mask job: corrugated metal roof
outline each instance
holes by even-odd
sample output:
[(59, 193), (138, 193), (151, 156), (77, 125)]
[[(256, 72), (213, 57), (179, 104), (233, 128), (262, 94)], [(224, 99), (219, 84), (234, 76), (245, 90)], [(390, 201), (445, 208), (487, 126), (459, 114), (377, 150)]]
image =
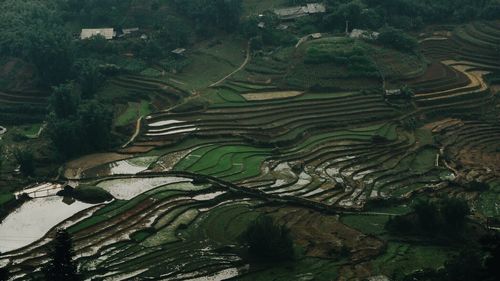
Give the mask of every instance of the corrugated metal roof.
[(283, 8), (274, 10), (274, 13), (283, 19), (291, 19), (300, 17), (305, 16), (309, 14), (323, 13), (326, 12), (326, 8), (324, 4), (318, 3), (311, 3), (304, 6), (299, 6)]
[(103, 36), (106, 40), (110, 40), (114, 38), (116, 35), (116, 33), (113, 28), (100, 28), (96, 29), (82, 29), (80, 37), (81, 40), (90, 38), (94, 36)]

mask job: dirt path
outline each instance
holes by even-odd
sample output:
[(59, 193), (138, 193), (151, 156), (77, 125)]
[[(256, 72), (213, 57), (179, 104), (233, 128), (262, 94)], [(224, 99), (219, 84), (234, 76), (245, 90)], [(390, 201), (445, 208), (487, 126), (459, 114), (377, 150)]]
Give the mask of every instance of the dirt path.
[(142, 116), (137, 120), (136, 125), (136, 127), (135, 132), (128, 142), (121, 147), (124, 148), (125, 148), (135, 140), (139, 134), (140, 133), (142, 118), (143, 120), (143, 116)]
[(249, 62), (251, 57), (250, 48), (250, 42), (249, 40), (247, 47), (246, 57), (244, 61), (241, 66), (231, 73), (220, 80), (210, 85), (209, 87), (214, 87), (222, 83), (229, 78), (235, 74), (243, 69)]

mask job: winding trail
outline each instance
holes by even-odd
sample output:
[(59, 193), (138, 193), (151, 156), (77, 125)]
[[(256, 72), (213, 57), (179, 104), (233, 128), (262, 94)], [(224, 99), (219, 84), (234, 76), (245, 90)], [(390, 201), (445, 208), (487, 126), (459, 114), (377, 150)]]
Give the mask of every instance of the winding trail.
[(145, 117), (143, 116), (142, 116), (137, 120), (136, 124), (136, 128), (135, 131), (133, 135), (127, 143), (122, 146), (122, 148), (125, 148), (130, 144), (136, 139), (140, 132), (142, 119)]
[(210, 85), (209, 87), (214, 87), (222, 83), (229, 78), (235, 74), (243, 69), (249, 62), (251, 57), (250, 48), (250, 40), (247, 45), (246, 57), (244, 61), (240, 67), (220, 80)]

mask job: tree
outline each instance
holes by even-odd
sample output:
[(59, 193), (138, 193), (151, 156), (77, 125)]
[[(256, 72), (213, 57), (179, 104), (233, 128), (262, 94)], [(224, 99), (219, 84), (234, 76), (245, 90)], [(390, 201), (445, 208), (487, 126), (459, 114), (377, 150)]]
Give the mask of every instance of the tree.
[(81, 137), (80, 127), (81, 127), (80, 121), (78, 120), (63, 119), (51, 118), (49, 120), (47, 129), (49, 137), (62, 158), (69, 158), (77, 155), (80, 153), (84, 153), (82, 144), (84, 140)]
[(381, 31), (378, 37), (377, 41), (384, 46), (389, 47), (406, 52), (410, 52), (416, 49), (418, 44), (417, 40), (410, 36), (406, 34), (401, 30), (390, 27), (384, 27)]
[(90, 100), (82, 103), (78, 109), (78, 118), (81, 126), (80, 133), (84, 140), (83, 146), (88, 151), (102, 150), (109, 148), (111, 141), (111, 132), (113, 116), (113, 111), (108, 106), (101, 103), (96, 100)]
[(52, 95), (50, 99), (50, 108), (57, 118), (61, 119), (70, 117), (72, 115), (76, 114), (79, 102), (79, 97), (75, 94), (73, 84), (61, 84), (61, 85), (54, 87)]
[(9, 272), (6, 267), (1, 267), (0, 270), (0, 281), (7, 281), (9, 278), (10, 273)]
[(413, 205), (413, 209), (417, 217), (418, 223), (421, 229), (427, 232), (436, 232), (439, 225), (439, 211), (437, 207), (433, 202), (425, 200), (420, 200)]
[(96, 100), (84, 100), (78, 107), (75, 113), (65, 118), (57, 118), (53, 116), (49, 119), (48, 130), (47, 130), (52, 141), (58, 151), (63, 158), (68, 158), (95, 151), (107, 149), (111, 143), (111, 135), (113, 112), (108, 106), (100, 103)]
[(467, 216), (471, 213), (468, 205), (466, 201), (458, 199), (452, 198), (448, 198), (441, 201), (441, 205), (440, 209), (444, 222), (447, 226), (446, 230), (454, 233), (459, 230), (463, 228), (466, 221)]
[(55, 1), (42, 1), (28, 0), (24, 1), (10, 0), (6, 0), (0, 2), (0, 44), (0, 54), (3, 56), (11, 56), (21, 58), (35, 65), (41, 77), (40, 81), (43, 86), (57, 85), (67, 79), (73, 58), (73, 46), (70, 33), (65, 29), (58, 11), (58, 3)]
[(453, 281), (473, 281), (484, 280), (482, 277), (483, 274), (482, 257), (481, 253), (475, 249), (464, 249), (457, 255), (445, 263), (445, 273), (444, 280)]
[(249, 253), (256, 257), (275, 260), (288, 260), (293, 259), (294, 254), (293, 243), (289, 229), (284, 225), (280, 225), (274, 222), (272, 218), (268, 216), (261, 216), (251, 223), (247, 230), (244, 232), (242, 237), (249, 247)]
[(77, 281), (82, 280), (81, 276), (77, 272), (77, 268), (73, 260), (74, 253), (73, 250), (72, 240), (68, 232), (64, 229), (60, 229), (56, 232), (56, 236), (52, 243), (52, 248), (49, 253), (50, 261), (42, 268), (42, 272), (46, 280), (66, 280)]
[(215, 27), (223, 29), (227, 31), (233, 31), (238, 27), (242, 12), (242, 0), (193, 0), (189, 1), (181, 0), (175, 0), (174, 2), (179, 10), (196, 22), (200, 30), (204, 31), (211, 27)]
[(29, 150), (17, 150), (13, 153), (17, 161), (20, 166), (20, 171), (23, 175), (28, 176), (29, 176), (33, 175), (35, 171), (34, 158), (33, 152)]
[(105, 77), (101, 72), (98, 61), (90, 59), (83, 59), (76, 62), (74, 68), (75, 75), (80, 86), (83, 98), (92, 98), (96, 92), (99, 88), (104, 83)]

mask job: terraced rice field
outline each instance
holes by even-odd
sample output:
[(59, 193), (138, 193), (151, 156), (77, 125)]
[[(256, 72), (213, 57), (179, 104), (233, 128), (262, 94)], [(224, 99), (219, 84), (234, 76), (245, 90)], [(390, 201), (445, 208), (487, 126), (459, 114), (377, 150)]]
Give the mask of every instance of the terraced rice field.
[[(158, 110), (139, 119), (136, 133), (128, 144), (115, 153), (90, 156), (68, 163), (64, 174), (66, 178), (98, 186), (110, 192), (115, 198), (114, 202), (90, 207), (55, 226), (67, 226), (74, 238), (78, 264), (86, 277), (98, 277), (104, 280), (220, 280), (239, 276), (243, 281), (271, 275), (276, 280), (326, 280), (330, 277), (369, 277), (375, 274), (392, 274), (399, 267), (406, 273), (420, 267), (442, 265), (446, 257), (437, 248), (392, 242), (387, 246), (377, 237), (385, 235), (383, 225), (392, 214), (388, 211), (361, 214), (371, 202), (405, 202), (413, 196), (446, 189), (453, 195), (462, 192), (454, 186), (476, 181), (487, 182), (492, 186), (490, 192), (473, 198), (478, 210), (487, 217), (498, 217), (498, 208), (493, 202), (498, 196), (500, 126), (494, 117), (496, 101), (484, 76), (498, 67), (498, 53), (492, 52), (500, 40), (500, 26), (495, 22), (472, 24), (458, 27), (445, 38), (421, 40), (421, 49), (430, 62), (427, 68), (413, 61), (415, 67), (387, 66), (383, 71), (397, 73), (392, 77), (415, 90), (415, 96), (397, 105), (384, 97), (381, 78), (373, 77), (365, 86), (371, 90), (338, 90), (344, 87), (314, 87), (289, 83), (290, 61), (297, 53), (291, 48), (283, 48), (270, 55), (254, 55), (244, 69), (214, 87), (205, 88), (224, 75), (213, 75), (214, 81), (198, 81), (201, 88), (189, 93), (164, 80), (133, 76), (121, 76), (110, 81), (110, 88), (125, 90), (143, 100), (149, 100)], [(292, 269), (287, 265), (253, 270), (245, 260), (238, 239), (248, 224), (261, 214), (268, 214), (290, 226), (296, 243), (305, 253)], [(8, 263), (17, 281), (46, 261), (47, 240), (55, 235), (52, 228), (43, 238), (26, 247), (0, 254), (0, 263)], [(196, 101), (203, 100), (203, 107), (182, 111), (171, 107), (181, 101)], [(346, 256), (336, 260), (331, 258), (347, 251)], [(407, 120), (414, 120), (414, 128), (405, 125)], [(237, 66), (232, 60), (219, 63)], [(233, 50), (234, 62), (241, 58)], [(378, 63), (390, 60), (387, 54)], [(340, 218), (332, 213), (345, 212)], [(432, 257), (422, 261), (421, 256)]]

